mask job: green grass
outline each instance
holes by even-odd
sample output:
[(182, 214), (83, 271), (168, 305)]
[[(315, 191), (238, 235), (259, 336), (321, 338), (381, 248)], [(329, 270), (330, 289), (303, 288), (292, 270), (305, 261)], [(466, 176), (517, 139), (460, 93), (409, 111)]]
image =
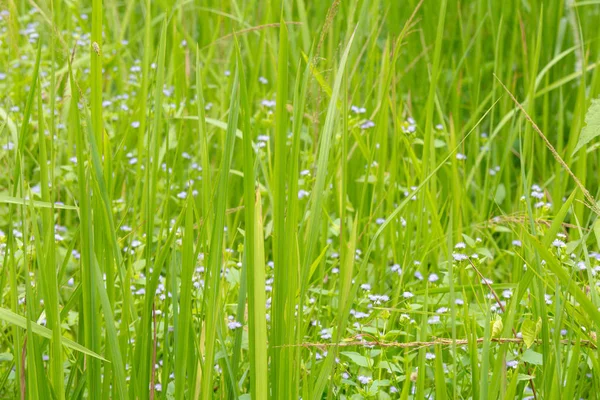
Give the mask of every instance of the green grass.
[(109, 0), (32, 2), (11, 0), (0, 5), (0, 384), (0, 398), (97, 399), (368, 399), (593, 398), (600, 388), (597, 334), (600, 328), (600, 236), (598, 112), (600, 44), (596, 33), (600, 18), (600, 1), (434, 1), (430, 0), (266, 1), (156, 1), (120, 2)]

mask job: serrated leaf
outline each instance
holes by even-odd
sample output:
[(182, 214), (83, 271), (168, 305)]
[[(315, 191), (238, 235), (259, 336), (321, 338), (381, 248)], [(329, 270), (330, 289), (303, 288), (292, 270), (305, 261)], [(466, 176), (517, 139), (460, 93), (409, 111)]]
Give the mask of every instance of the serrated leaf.
[(593, 99), (591, 104), (586, 114), (585, 118), (586, 126), (582, 130), (579, 136), (577, 144), (573, 153), (574, 154), (584, 146), (599, 135), (600, 135), (600, 99)]

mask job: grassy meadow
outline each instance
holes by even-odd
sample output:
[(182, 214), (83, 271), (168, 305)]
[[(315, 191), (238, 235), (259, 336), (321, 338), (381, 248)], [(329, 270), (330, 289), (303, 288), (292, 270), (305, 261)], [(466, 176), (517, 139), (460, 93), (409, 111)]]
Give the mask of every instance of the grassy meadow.
[(130, 0), (3, 0), (0, 4), (0, 399), (274, 399), (594, 399), (600, 392), (600, 352), (596, 341), (600, 326), (600, 140), (600, 0), (325, 0)]

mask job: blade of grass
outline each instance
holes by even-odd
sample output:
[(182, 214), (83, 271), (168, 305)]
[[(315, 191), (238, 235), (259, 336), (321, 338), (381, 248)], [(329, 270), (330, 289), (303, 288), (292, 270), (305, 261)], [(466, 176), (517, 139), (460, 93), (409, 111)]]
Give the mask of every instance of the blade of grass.
[(239, 107), (238, 88), (239, 83), (238, 72), (236, 67), (231, 94), (226, 139), (221, 162), (218, 186), (214, 203), (214, 224), (212, 229), (208, 259), (208, 267), (204, 298), (206, 311), (205, 326), (206, 343), (203, 367), (203, 379), (201, 385), (201, 399), (206, 400), (212, 399), (214, 362), (218, 319), (220, 315), (220, 296), (219, 291), (222, 263), (223, 232), (225, 224), (225, 214), (229, 175), (230, 171), (235, 139), (235, 133), (237, 128)]

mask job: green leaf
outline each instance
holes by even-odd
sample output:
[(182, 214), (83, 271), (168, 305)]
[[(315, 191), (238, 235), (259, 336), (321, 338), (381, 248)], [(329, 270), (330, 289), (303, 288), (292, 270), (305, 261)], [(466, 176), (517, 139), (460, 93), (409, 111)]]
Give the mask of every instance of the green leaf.
[(520, 373), (517, 378), (519, 382), (520, 381), (529, 381), (535, 378), (535, 376), (533, 375), (522, 374)]
[(600, 247), (600, 219), (598, 219), (594, 224), (593, 230), (598, 244)]
[(573, 153), (574, 154), (584, 146), (599, 135), (600, 135), (600, 99), (593, 99), (591, 104), (586, 114), (585, 118), (586, 126), (582, 130), (579, 136), (577, 144)]
[(476, 241), (472, 238), (469, 236), (465, 234), (462, 234), (462, 236), (466, 244), (470, 247), (475, 247), (476, 243)]
[(527, 348), (530, 348), (535, 341), (537, 334), (536, 330), (536, 325), (532, 320), (526, 319), (523, 323), (521, 329), (522, 336)]
[(543, 365), (543, 358), (542, 354), (529, 349), (523, 353), (522, 360), (522, 361), (535, 365)]
[(504, 200), (506, 196), (506, 190), (504, 184), (500, 183), (497, 187), (496, 190), (494, 200), (497, 204), (501, 204)]
[(4, 194), (0, 194), (0, 203), (21, 205), (28, 206), (32, 205), (37, 208), (50, 208), (70, 210), (77, 210), (78, 207), (61, 204), (52, 204), (48, 202), (42, 201), (37, 201), (35, 200), (30, 202), (26, 199), (24, 199)]
[[(10, 310), (4, 308), (0, 308), (0, 319), (10, 324), (12, 324), (24, 329), (27, 329), (27, 322), (26, 318), (13, 312)], [(61, 342), (64, 346), (104, 361), (108, 362), (109, 361), (96, 353), (77, 343), (69, 339), (63, 337)], [(52, 338), (52, 331), (49, 329), (30, 320), (31, 324), (31, 328), (34, 333), (48, 339)]]
[(496, 319), (491, 322), (491, 327), (492, 337), (500, 337), (501, 334), (503, 330), (503, 323), (501, 318), (497, 317)]
[(384, 369), (391, 373), (401, 373), (402, 371), (397, 365), (389, 361), (380, 361), (377, 366), (378, 369)]
[(565, 283), (568, 293), (572, 294), (579, 303), (581, 308), (587, 315), (592, 322), (598, 327), (600, 327), (600, 313), (597, 308), (583, 291), (583, 290), (576, 285), (564, 268), (557, 260), (555, 256), (539, 241), (529, 233), (525, 232), (524, 237), (539, 253), (542, 259), (546, 261), (544, 268), (555, 274), (559, 280)]
[(370, 368), (369, 360), (365, 357), (356, 352), (343, 352), (339, 353), (347, 357), (355, 364), (362, 367), (369, 368)]

